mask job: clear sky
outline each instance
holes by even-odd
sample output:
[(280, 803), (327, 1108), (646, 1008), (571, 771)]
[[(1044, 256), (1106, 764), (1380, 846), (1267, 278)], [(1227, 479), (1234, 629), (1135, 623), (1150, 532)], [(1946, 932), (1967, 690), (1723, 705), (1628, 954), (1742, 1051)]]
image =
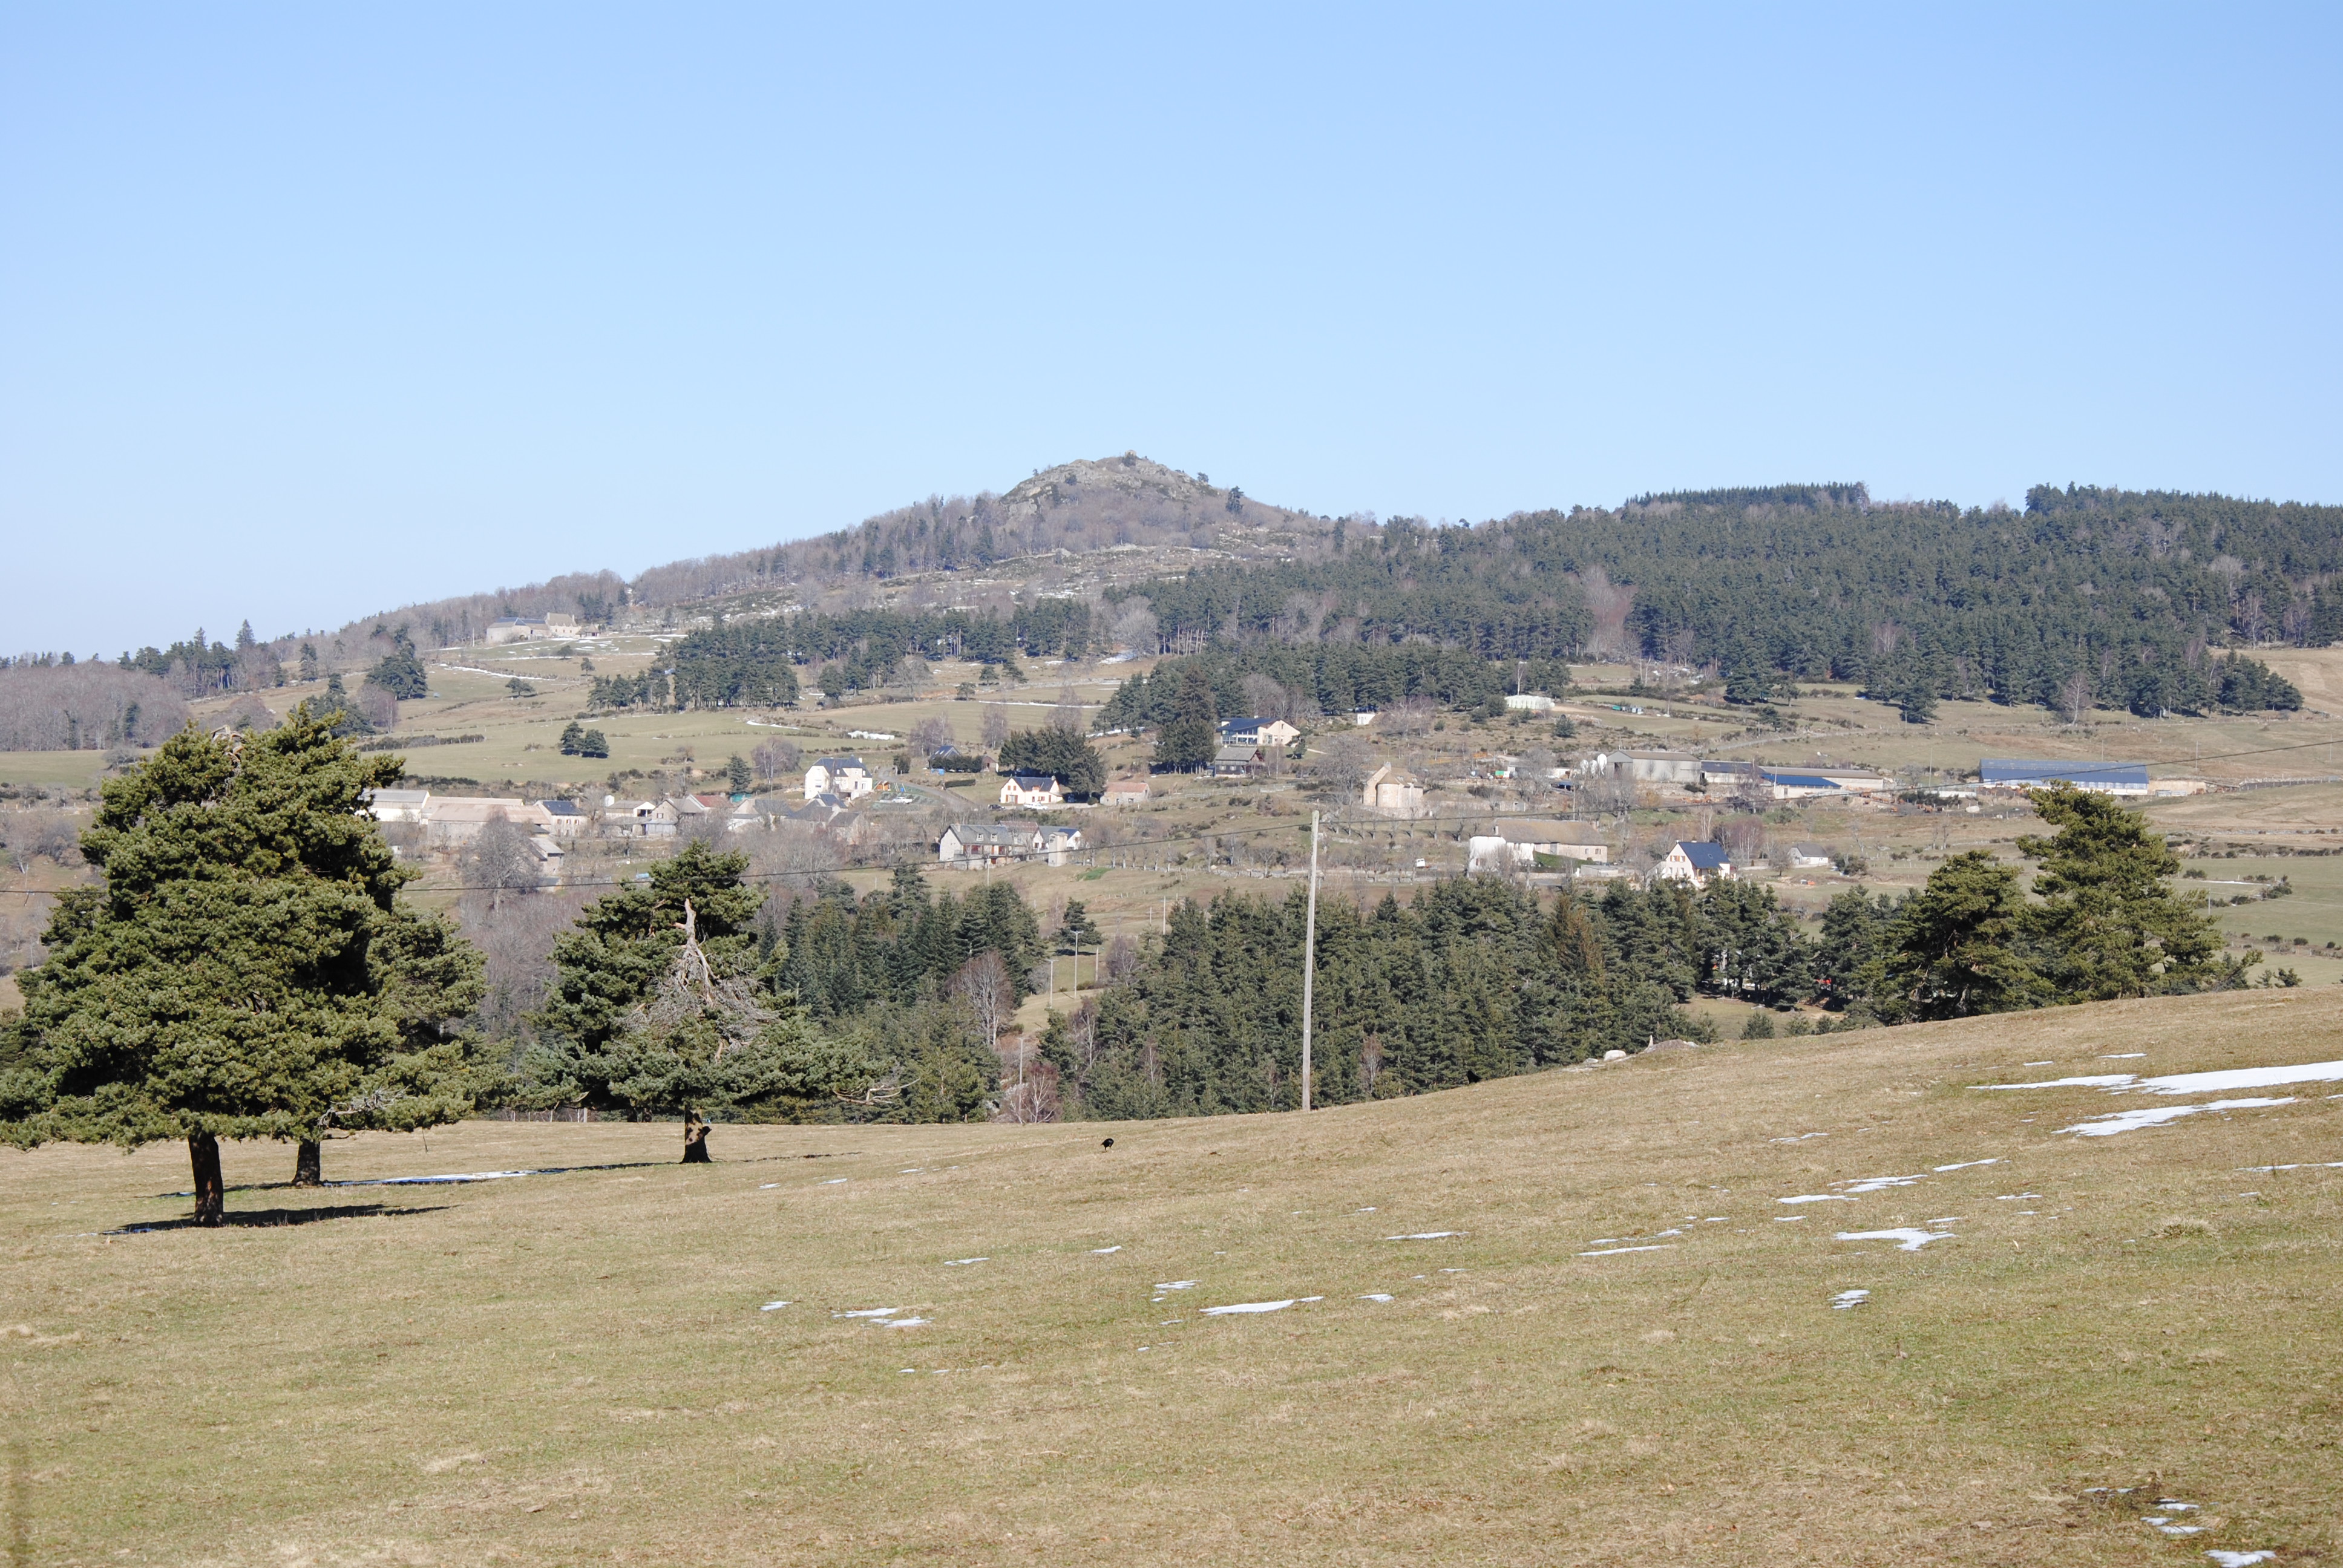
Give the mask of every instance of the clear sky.
[(0, 27), (0, 648), (105, 652), (251, 620), (266, 636), (433, 596), (801, 538), (933, 493), (1003, 488), (1041, 465), (1131, 448), (1292, 507), (1474, 518), (1710, 484), (1862, 478), (1877, 496), (2017, 502), (2031, 483), (2077, 481), (2343, 502), (2338, 214), (2343, 7), (2291, 6), (1151, 7), (8, 4)]

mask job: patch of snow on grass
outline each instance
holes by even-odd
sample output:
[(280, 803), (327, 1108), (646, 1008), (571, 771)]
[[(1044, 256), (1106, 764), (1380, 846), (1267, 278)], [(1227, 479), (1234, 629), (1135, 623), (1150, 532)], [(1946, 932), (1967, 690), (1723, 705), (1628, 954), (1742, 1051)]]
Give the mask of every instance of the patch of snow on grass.
[(1833, 1298), (1831, 1304), (1834, 1310), (1848, 1310), (1864, 1304), (1871, 1294), (1867, 1289), (1852, 1289), (1841, 1292)]
[(1452, 1231), (1435, 1231), (1387, 1236), (1383, 1240), (1390, 1241), (1443, 1239), (1468, 1235), (1469, 1232)]
[(1382, 1292), (1371, 1292), (1361, 1295), (1358, 1299), (1383, 1303), (1389, 1303), (1394, 1301), (1394, 1296), (1389, 1293)]
[(1202, 1315), (1212, 1316), (1265, 1313), (1284, 1310), (1304, 1300), (1318, 1300), (1322, 1298), (1312, 1297), (1288, 1299), (1268, 1302), (1231, 1304), (1202, 1309)]
[(1120, 1251), (1122, 1248), (1121, 1244), (1091, 1250), (1092, 1255), (1106, 1255)]
[(850, 1179), (842, 1177), (839, 1178), (830, 1179), (817, 1184), (841, 1184), (847, 1182)]
[(1853, 1197), (1845, 1193), (1806, 1194), (1782, 1198), (1775, 1201), (1783, 1204), (1801, 1204), (1817, 1201), (1854, 1201)]
[(1669, 1242), (1654, 1245), (1644, 1245), (1619, 1247), (1601, 1251), (1581, 1251), (1579, 1257), (1599, 1257), (1662, 1250), (1674, 1250), (1679, 1243)]
[(2297, 1102), (2291, 1098), (2256, 1098), (2219, 1101), (2205, 1104), (2137, 1109), (2101, 1117), (2055, 1131), (2087, 1136), (2108, 1136), (2136, 1129), (2167, 1124), (2176, 1120), (2207, 1111), (2220, 1111), (2242, 1109), (2266, 1108)]
[(1191, 1280), (1156, 1283), (1153, 1289), (1163, 1292), (1181, 1291), (1195, 1288), (1197, 1282)]
[(2059, 1087), (2084, 1087), (2114, 1088), (2128, 1086), (2136, 1081), (2137, 1075), (2129, 1073), (2076, 1076), (2058, 1080), (2005, 1084), (1990, 1084), (1972, 1085), (1973, 1089), (1984, 1091), (2005, 1091)]
[(2254, 1568), (2258, 1564), (2274, 1560), (2277, 1553), (2270, 1550), (2242, 1552), (2211, 1549), (2205, 1553), (2220, 1568)]
[(791, 1305), (791, 1302), (780, 1300), (765, 1302), (759, 1309), (760, 1312), (770, 1312), (782, 1309)]
[(512, 1170), (383, 1179), (366, 1181), (337, 1181), (327, 1184), (336, 1187), (421, 1184), (456, 1184), (523, 1177), (545, 1172), (527, 1170)]
[(2343, 1060), (2328, 1060), (2298, 1065), (2217, 1070), (2153, 1077), (2140, 1081), (2135, 1087), (2147, 1092), (2173, 1095), (2343, 1081)]
[(1771, 1139), (1769, 1142), (1775, 1144), (1789, 1144), (1811, 1139), (1828, 1136), (1827, 1132), (1815, 1131), (1798, 1135)]
[(2111, 1053), (2100, 1056), (2099, 1060), (2125, 1060), (2144, 1058), (2147, 1053), (2144, 1051), (2136, 1051), (2121, 1053)]
[(832, 1317), (838, 1319), (875, 1319), (894, 1317), (901, 1309), (890, 1307), (875, 1309), (857, 1310), (833, 1312)]
[(1868, 1240), (1892, 1241), (1897, 1242), (1899, 1251), (1917, 1251), (1932, 1241), (1949, 1238), (1948, 1233), (1925, 1231), (1908, 1226), (1892, 1229), (1857, 1232), (1838, 1232), (1836, 1239), (1842, 1241)]
[(930, 1320), (919, 1317), (913, 1317), (886, 1322), (880, 1326), (890, 1329), (899, 1329), (930, 1325)]
[(1995, 1158), (1943, 1165), (1933, 1168), (1936, 1173), (1945, 1173), (1963, 1169), (1981, 1167), (2006, 1161), (2002, 1158)]
[(962, 1259), (944, 1261), (943, 1266), (966, 1266), (990, 1261), (988, 1257), (970, 1257)]
[(2262, 1167), (2240, 1168), (2257, 1173), (2270, 1173), (2304, 1169), (2343, 1169), (2343, 1161), (2309, 1164), (2283, 1164)]

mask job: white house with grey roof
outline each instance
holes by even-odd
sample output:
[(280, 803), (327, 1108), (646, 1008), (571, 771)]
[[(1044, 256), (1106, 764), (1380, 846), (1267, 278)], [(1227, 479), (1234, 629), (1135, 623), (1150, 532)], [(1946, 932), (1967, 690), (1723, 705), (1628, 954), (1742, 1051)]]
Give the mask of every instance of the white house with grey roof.
[(815, 760), (807, 769), (802, 794), (807, 800), (824, 794), (833, 794), (850, 801), (873, 792), (875, 780), (860, 757), (827, 757)]
[(1012, 864), (1035, 858), (1044, 851), (1044, 836), (1039, 829), (1017, 824), (954, 824), (944, 830), (938, 842), (938, 860), (940, 865), (957, 869), (975, 869), (1003, 863)]

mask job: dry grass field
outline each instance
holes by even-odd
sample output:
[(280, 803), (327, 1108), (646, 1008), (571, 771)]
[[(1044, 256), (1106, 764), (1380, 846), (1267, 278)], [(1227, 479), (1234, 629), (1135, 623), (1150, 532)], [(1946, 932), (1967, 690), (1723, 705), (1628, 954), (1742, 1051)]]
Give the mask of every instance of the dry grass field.
[[(327, 1174), (345, 1180), (504, 1170), (542, 1172), (464, 1184), (286, 1189), (289, 1149), (231, 1148), (230, 1230), (182, 1230), (183, 1152), (59, 1149), (0, 1155), (0, 1317), (18, 1562), (45, 1564), (1490, 1563), (2205, 1564), (2213, 1550), (2330, 1563), (2343, 1548), (2337, 1436), (2343, 1168), (2343, 1082), (2167, 1095), (2080, 1086), (1980, 1093), (1971, 1084), (2324, 1061), (2343, 1056), (2343, 996), (2330, 988), (2073, 1009), (2012, 1019), (1674, 1052), (1314, 1115), (1115, 1125), (718, 1130), (716, 1166), (678, 1167), (673, 1126), (486, 1124), (331, 1144)], [(2061, 1130), (2141, 1110), (2197, 1111), (2107, 1137)]]

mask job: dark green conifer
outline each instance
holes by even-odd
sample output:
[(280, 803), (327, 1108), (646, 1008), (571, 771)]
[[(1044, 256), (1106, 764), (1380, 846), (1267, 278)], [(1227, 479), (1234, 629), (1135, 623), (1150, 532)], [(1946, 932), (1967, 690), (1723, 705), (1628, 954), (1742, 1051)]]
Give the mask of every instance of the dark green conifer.
[(267, 1137), (307, 1144), (301, 1170), (315, 1171), (314, 1147), (330, 1129), (415, 1129), (453, 1121), (469, 1110), (465, 1040), (455, 1026), (481, 996), (479, 956), (438, 918), (399, 908), (395, 894), (407, 879), (364, 806), (364, 791), (397, 779), (398, 759), (359, 759), (318, 717), (299, 709), (278, 729), (251, 736), (180, 731), (145, 763), (105, 785), (103, 804), (81, 847), (104, 885), (65, 894), (46, 935), (50, 957), (18, 979), (26, 1001), (0, 1073), (0, 1134), (14, 1143), (187, 1141), (196, 1180), (197, 1224), (220, 1224), (224, 1201), (217, 1140)]

